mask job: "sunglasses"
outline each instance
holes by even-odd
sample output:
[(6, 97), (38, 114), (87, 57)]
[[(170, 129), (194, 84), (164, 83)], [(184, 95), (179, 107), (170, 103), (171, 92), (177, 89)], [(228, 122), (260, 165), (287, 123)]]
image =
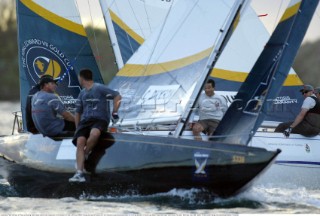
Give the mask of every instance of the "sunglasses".
[(302, 91), (302, 95), (306, 94), (307, 93), (311, 91)]

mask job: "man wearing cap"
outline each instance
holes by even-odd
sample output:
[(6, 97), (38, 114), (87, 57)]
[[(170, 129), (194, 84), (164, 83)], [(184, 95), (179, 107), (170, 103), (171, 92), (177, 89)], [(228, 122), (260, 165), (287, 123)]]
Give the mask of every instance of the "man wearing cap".
[[(57, 87), (56, 80), (54, 80), (52, 76), (47, 75), (42, 77), (41, 76), (39, 83), (40, 89), (37, 93), (33, 95), (32, 100), (32, 118), (34, 123), (37, 130), (45, 136), (54, 136), (63, 135), (69, 131), (75, 131), (75, 121), (74, 117), (70, 112), (66, 110), (60, 98), (54, 93)], [(58, 114), (62, 116), (62, 118), (58, 116)]]
[(319, 100), (314, 93), (314, 88), (310, 85), (304, 85), (304, 88), (300, 90), (304, 97), (305, 98), (301, 107), (301, 111), (297, 116), (293, 122), (288, 122), (279, 124), (275, 130), (275, 132), (283, 132), (286, 137), (289, 137), (291, 133), (301, 134), (305, 136), (317, 136), (320, 132), (320, 104)]
[(314, 89), (314, 93), (318, 99), (319, 101), (320, 99), (320, 87), (318, 87)]

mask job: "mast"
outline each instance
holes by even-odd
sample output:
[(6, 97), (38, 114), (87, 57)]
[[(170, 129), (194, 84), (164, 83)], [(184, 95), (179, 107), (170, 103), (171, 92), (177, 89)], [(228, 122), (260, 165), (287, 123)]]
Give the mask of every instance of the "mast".
[(240, 0), (235, 2), (231, 11), (229, 18), (226, 22), (224, 27), (220, 30), (221, 34), (217, 42), (215, 47), (209, 57), (207, 66), (198, 81), (195, 88), (189, 101), (191, 102), (190, 106), (187, 106), (186, 110), (182, 116), (178, 124), (173, 137), (179, 137), (182, 133), (188, 120), (190, 117), (192, 111), (192, 107), (195, 107), (198, 98), (208, 77), (209, 77), (211, 71), (218, 59), (225, 46), (233, 32), (233, 25), (237, 19), (240, 14), (241, 8), (245, 8), (245, 7), (251, 0)]

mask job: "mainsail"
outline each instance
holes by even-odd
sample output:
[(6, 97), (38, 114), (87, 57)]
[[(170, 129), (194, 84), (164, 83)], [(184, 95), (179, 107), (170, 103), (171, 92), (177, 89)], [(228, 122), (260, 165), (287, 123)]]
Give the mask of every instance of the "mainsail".
[(111, 0), (99, 0), (101, 7), (112, 44), (114, 50), (118, 68), (121, 69), (128, 60), (140, 46), (157, 28), (163, 24), (168, 13), (175, 1), (161, 1), (147, 0), (143, 1), (139, 0), (123, 0), (119, 1)]
[(95, 72), (95, 81), (103, 83), (103, 81), (97, 66), (84, 29), (74, 0), (53, 1), (47, 0), (17, 0), (18, 39), (19, 54), (20, 88), (21, 106), (23, 117), (25, 117), (25, 109), (26, 101), (30, 88), (38, 83), (39, 78), (44, 74), (52, 75), (58, 82), (58, 86), (57, 92), (65, 105), (69, 108), (73, 108), (75, 100), (80, 92), (80, 88), (77, 77), (77, 72), (83, 68), (89, 68)]
[(223, 0), (212, 1), (208, 0), (200, 1), (178, 1), (169, 13), (163, 26), (153, 33), (143, 44), (120, 71), (110, 84), (111, 88), (118, 89), (124, 97), (122, 103), (122, 108), (120, 111), (123, 118), (121, 125), (133, 125), (159, 123), (174, 122), (178, 120), (184, 112), (197, 83), (207, 65), (208, 58), (220, 38), (223, 27), (230, 18), (231, 11), (236, 11), (239, 4), (234, 2)]
[(218, 140), (225, 142), (237, 144), (247, 144), (269, 111), (273, 103), (273, 99), (278, 95), (280, 88), (287, 76), (296, 54), (299, 48), (312, 17), (318, 4), (319, 0), (292, 0), (275, 30), (246, 80), (242, 85), (233, 102), (213, 135), (219, 135), (219, 138), (212, 138)]

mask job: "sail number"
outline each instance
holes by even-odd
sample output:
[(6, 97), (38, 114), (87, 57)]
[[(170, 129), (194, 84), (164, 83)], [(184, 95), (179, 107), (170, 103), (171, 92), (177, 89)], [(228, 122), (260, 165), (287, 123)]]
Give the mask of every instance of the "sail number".
[(171, 0), (160, 0), (163, 2), (171, 2)]
[(241, 156), (234, 155), (232, 159), (232, 162), (237, 163), (245, 163), (245, 157)]

